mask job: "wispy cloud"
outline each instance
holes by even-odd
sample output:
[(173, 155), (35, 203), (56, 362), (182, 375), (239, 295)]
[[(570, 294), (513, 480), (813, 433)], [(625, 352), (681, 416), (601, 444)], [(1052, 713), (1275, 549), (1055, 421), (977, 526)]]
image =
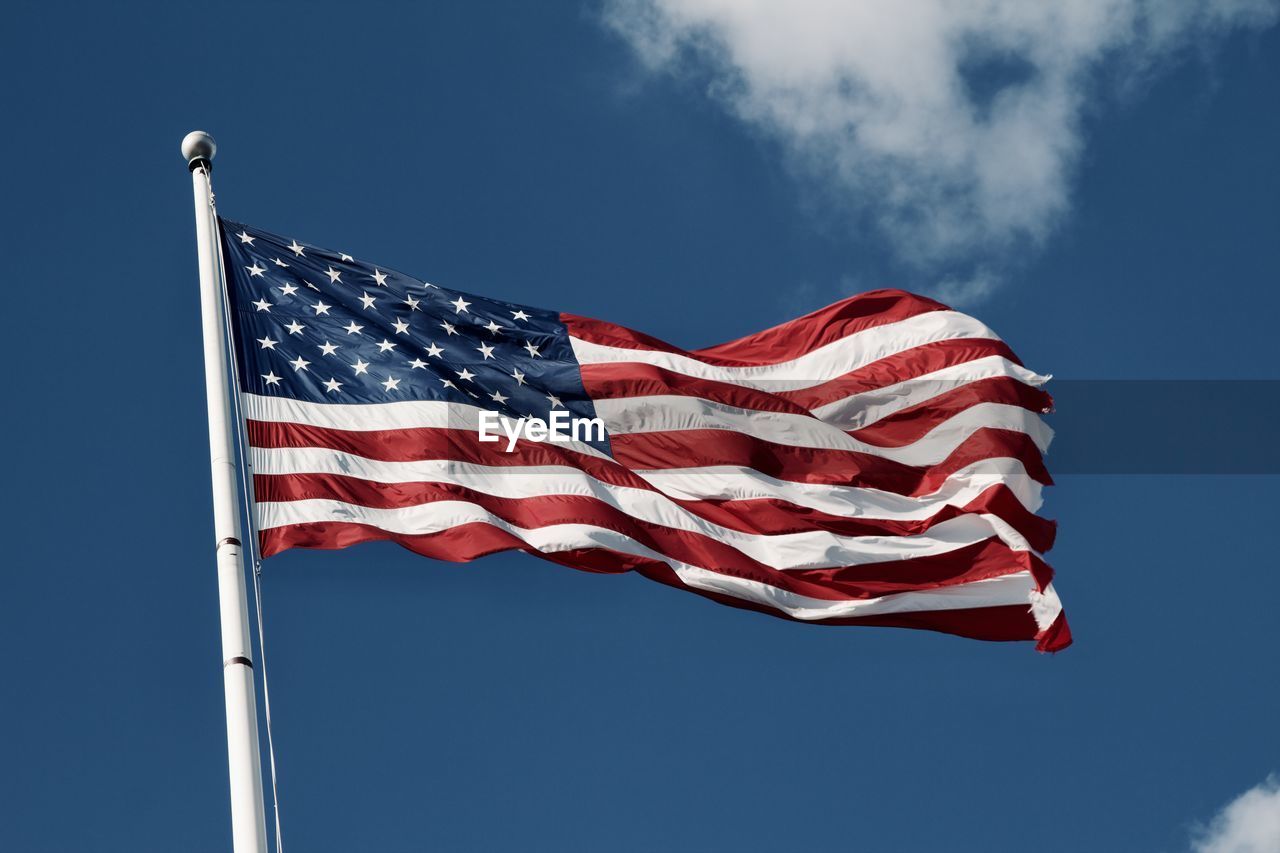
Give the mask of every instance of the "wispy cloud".
[(1280, 853), (1280, 779), (1273, 775), (1262, 783), (1242, 794), (1222, 809), (1209, 824), (1196, 833), (1192, 843), (1194, 853)]
[(1233, 29), (1271, 25), (1280, 9), (1276, 0), (1082, 0), (1070, 3), (1039, 3), (1022, 0), (926, 0), (905, 5), (895, 0), (606, 0), (604, 22), (629, 42), (645, 66), (707, 82), (707, 93), (742, 121), (780, 141), (797, 173), (855, 214), (876, 224), (903, 268), (922, 281), (952, 278), (952, 296), (976, 299), (992, 291), (1012, 256), (1038, 248), (1069, 210), (1072, 179), (1083, 148), (1082, 118), (1100, 91), (1132, 89), (1189, 46), (1204, 46)]

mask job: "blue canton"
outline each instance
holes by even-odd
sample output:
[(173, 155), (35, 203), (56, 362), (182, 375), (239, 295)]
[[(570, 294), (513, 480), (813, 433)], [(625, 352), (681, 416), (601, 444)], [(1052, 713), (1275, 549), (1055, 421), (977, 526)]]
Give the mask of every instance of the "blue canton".
[[(498, 301), (444, 288), (335, 252), (331, 252), (220, 218), (240, 387), (244, 392), (321, 403), (367, 404), (414, 400), (469, 404), (514, 418), (533, 417), (549, 420), (553, 409), (566, 410), (575, 418), (595, 418), (595, 408), (584, 389), (566, 328), (556, 312)], [(589, 443), (608, 454), (608, 439)]]

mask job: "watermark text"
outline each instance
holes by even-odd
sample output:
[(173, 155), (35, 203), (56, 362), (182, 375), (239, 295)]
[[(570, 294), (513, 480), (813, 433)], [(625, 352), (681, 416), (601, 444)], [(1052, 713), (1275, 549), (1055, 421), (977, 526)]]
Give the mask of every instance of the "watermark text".
[(562, 443), (604, 441), (606, 433), (603, 422), (598, 418), (588, 418), (576, 417), (564, 410), (552, 410), (549, 421), (534, 417), (509, 418), (496, 411), (486, 410), (479, 413), (478, 434), (479, 441), (488, 443), (499, 442), (505, 437), (507, 441), (504, 451), (511, 453), (520, 439), (535, 442), (547, 442)]

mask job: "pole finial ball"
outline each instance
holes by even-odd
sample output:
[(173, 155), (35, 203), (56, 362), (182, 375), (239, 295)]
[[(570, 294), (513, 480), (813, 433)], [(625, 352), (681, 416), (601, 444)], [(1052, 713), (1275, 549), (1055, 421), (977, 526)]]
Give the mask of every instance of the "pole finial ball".
[(188, 164), (197, 159), (212, 160), (216, 151), (216, 144), (213, 138), (206, 132), (197, 130), (186, 135), (182, 141), (181, 146), (182, 155), (187, 160)]

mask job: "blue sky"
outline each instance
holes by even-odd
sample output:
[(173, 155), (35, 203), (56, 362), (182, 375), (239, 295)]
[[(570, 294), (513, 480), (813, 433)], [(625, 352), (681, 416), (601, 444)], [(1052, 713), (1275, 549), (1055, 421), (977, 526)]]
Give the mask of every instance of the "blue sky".
[[(8, 345), (3, 633), (9, 686), (0, 704), (0, 848), (8, 850), (217, 850), (230, 841), (190, 184), (176, 147), (187, 130), (204, 127), (219, 140), (215, 185), (223, 214), (468, 291), (611, 320), (694, 347), (766, 327), (862, 288), (988, 282), (957, 293), (1035, 369), (1067, 379), (1277, 379), (1274, 340), (1280, 301), (1280, 31), (1251, 19), (1181, 21), (1177, 43), (1118, 39), (1072, 61), (1071, 116), (1046, 130), (1073, 148), (1027, 184), (1027, 209), (978, 207), (982, 228), (924, 246), (882, 197), (890, 179), (962, 187), (965, 171), (866, 177), (867, 150), (826, 138), (814, 149), (753, 99), (751, 55), (644, 52), (647, 35), (593, 4), (310, 5), (55, 8), (39, 3), (9, 7), (0, 59), (8, 85), (3, 217)], [(444, 565), (383, 545), (279, 555), (265, 566), (268, 637), (286, 845), (293, 850), (768, 850), (808, 848), (938, 850), (1183, 850), (1225, 804), (1279, 770), (1274, 476), (1097, 475), (1062, 475), (1045, 508), (1061, 525), (1052, 560), (1077, 643), (1061, 655), (909, 631), (810, 628), (733, 610), (635, 578), (585, 575), (515, 554)], [(1027, 72), (999, 62), (969, 71), (980, 90)], [(1113, 429), (1159, 432), (1176, 408)], [(688, 42), (679, 22), (666, 21), (666, 44)]]

